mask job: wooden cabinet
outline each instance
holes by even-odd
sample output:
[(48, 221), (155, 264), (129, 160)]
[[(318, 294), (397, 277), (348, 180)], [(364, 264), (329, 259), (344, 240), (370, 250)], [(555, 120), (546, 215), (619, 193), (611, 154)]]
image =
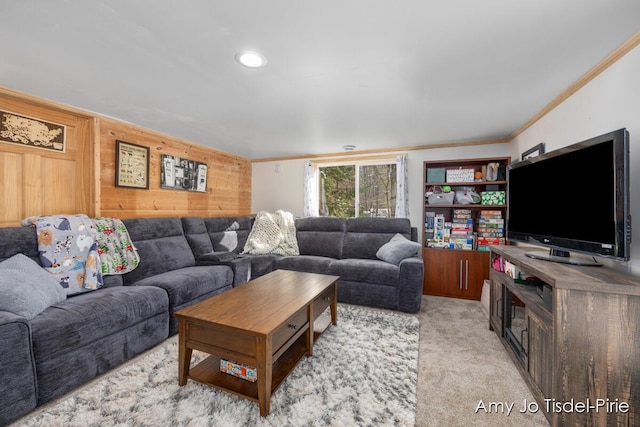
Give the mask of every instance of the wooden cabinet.
[(550, 313), (538, 313), (527, 306), (526, 313), (527, 332), (526, 337), (527, 361), (526, 366), (533, 382), (537, 388), (537, 393), (543, 396), (551, 396), (552, 394), (552, 332), (552, 317)]
[(502, 331), (503, 325), (503, 295), (502, 286), (500, 282), (495, 280), (490, 280), (490, 329), (497, 332)]
[[(486, 242), (482, 242), (484, 251), (478, 251), (478, 235), (482, 238), (504, 238), (504, 225), (500, 221), (504, 221), (506, 216), (506, 204), (482, 204), (480, 198), (482, 193), (491, 191), (506, 192), (505, 168), (511, 163), (509, 157), (497, 157), (433, 161), (425, 161), (423, 165), (423, 187), (425, 195), (423, 206), (423, 257), (425, 268), (423, 294), (480, 300), (484, 281), (489, 278), (489, 253), (486, 249)], [(430, 223), (432, 216), (441, 217), (444, 224), (449, 224), (448, 231), (442, 235), (433, 232)], [(447, 186), (452, 188), (448, 198), (428, 197), (434, 189), (438, 191)], [(469, 224), (465, 236), (456, 237), (456, 228), (465, 223)], [(485, 223), (491, 215), (495, 218), (490, 231)], [(491, 165), (499, 165), (499, 169), (491, 172)], [(473, 195), (475, 199), (470, 204), (467, 198)], [(494, 240), (492, 244), (499, 243)]]
[(480, 300), (484, 280), (489, 277), (489, 252), (483, 252), (451, 249), (429, 248), (423, 248), (423, 258), (425, 266), (423, 294), (454, 297), (468, 299)]
[[(523, 277), (537, 277), (539, 283), (518, 283), (502, 271), (491, 268), (490, 326), (495, 331), (529, 387), (539, 407), (553, 426), (581, 426), (640, 425), (640, 279), (629, 274), (605, 267), (574, 266), (529, 258), (526, 254), (531, 248), (512, 246), (491, 246), (492, 266), (507, 261), (523, 272)], [(509, 326), (512, 296), (524, 305), (523, 325), (517, 328)]]

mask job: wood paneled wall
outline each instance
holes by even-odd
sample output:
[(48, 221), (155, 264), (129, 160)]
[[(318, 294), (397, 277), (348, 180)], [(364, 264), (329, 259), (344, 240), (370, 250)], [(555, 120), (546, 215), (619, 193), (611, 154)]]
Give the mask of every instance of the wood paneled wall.
[(0, 109), (35, 118), (66, 125), (65, 153), (29, 146), (0, 142), (0, 175), (2, 182), (0, 189), (0, 227), (18, 225), (23, 218), (36, 215), (86, 213), (91, 216), (95, 214), (95, 187), (93, 183), (94, 157), (94, 146), (90, 143), (95, 123), (90, 117), (39, 103), (29, 99), (0, 93)]
[[(0, 109), (31, 117), (67, 125), (66, 148), (64, 153), (15, 144), (0, 142), (0, 227), (17, 226), (23, 218), (38, 215), (85, 213), (89, 216), (112, 216), (122, 218), (176, 216), (229, 216), (250, 214), (251, 205), (251, 162), (247, 159), (112, 119), (99, 116), (80, 110), (0, 87)], [(150, 185), (148, 190), (115, 187), (115, 143), (116, 139), (150, 147)], [(164, 153), (202, 162), (208, 164), (207, 193), (160, 189), (160, 155)]]
[[(251, 205), (251, 164), (249, 160), (170, 137), (110, 119), (100, 119), (100, 179), (101, 183), (100, 208), (102, 215), (122, 218), (170, 216), (232, 216), (249, 214)], [(115, 187), (115, 157), (116, 139), (150, 148), (149, 190)], [(207, 193), (163, 189), (160, 186), (161, 163), (160, 154), (167, 154), (207, 163)]]

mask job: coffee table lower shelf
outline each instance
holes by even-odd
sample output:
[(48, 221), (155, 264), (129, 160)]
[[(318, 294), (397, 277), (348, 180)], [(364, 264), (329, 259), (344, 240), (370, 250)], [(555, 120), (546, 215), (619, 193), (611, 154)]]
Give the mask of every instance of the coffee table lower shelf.
[[(193, 380), (254, 401), (258, 402), (258, 386), (257, 382), (251, 382), (220, 371), (220, 363), (221, 357), (215, 355), (211, 355), (193, 367), (189, 369), (187, 377)], [(295, 342), (290, 345), (288, 349), (273, 362), (272, 369), (272, 381), (271, 392), (273, 393), (292, 370), (307, 353), (306, 334), (302, 334)]]

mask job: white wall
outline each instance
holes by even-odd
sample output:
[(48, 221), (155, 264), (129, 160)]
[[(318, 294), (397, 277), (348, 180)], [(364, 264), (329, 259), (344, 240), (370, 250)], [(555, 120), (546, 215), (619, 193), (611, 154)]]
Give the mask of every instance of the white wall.
[[(305, 160), (291, 160), (287, 161), (253, 163), (252, 172), (252, 212), (263, 211), (273, 212), (279, 209), (291, 212), (296, 216), (303, 216), (303, 173)], [(509, 156), (509, 144), (493, 144), (455, 148), (446, 148), (426, 150), (416, 150), (408, 152), (409, 181), (410, 219), (412, 226), (418, 227), (421, 238), (423, 216), (422, 211), (422, 203), (424, 187), (422, 183), (423, 162), (427, 160), (437, 160)], [(280, 172), (275, 172), (278, 163)]]
[[(627, 263), (604, 262), (609, 265), (621, 269), (627, 269), (640, 276), (640, 83), (637, 78), (640, 74), (640, 46), (630, 52), (520, 135), (512, 143), (511, 154), (514, 159), (522, 152), (544, 141), (546, 152), (625, 127), (630, 133), (630, 208), (634, 226), (632, 232), (631, 261)], [(597, 171), (580, 171), (584, 173), (597, 173)]]
[[(502, 144), (412, 151), (408, 151), (409, 177), (410, 219), (412, 224), (421, 230), (423, 187), (422, 183), (423, 161), (432, 160), (502, 156), (511, 155), (513, 159), (518, 160), (522, 152), (544, 141), (548, 152), (625, 126), (630, 131), (631, 171), (631, 215), (640, 218), (640, 84), (637, 79), (640, 74), (640, 46), (636, 48), (529, 128), (509, 144)], [(254, 163), (252, 170), (252, 212), (263, 210), (272, 212), (280, 209), (292, 212), (295, 216), (303, 216), (303, 160)], [(640, 220), (636, 218), (631, 253), (632, 260), (628, 263), (608, 263), (617, 268), (628, 269), (640, 275)], [(280, 173), (276, 172), (276, 163), (280, 163)]]

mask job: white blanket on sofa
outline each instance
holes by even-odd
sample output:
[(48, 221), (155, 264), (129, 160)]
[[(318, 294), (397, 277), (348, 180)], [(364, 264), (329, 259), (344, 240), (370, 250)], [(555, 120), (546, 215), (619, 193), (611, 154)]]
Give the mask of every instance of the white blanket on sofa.
[(247, 239), (243, 252), (247, 254), (274, 254), (288, 256), (299, 255), (299, 248), (297, 242), (296, 231), (293, 214), (279, 210), (274, 213), (269, 213), (264, 211), (260, 211), (255, 218), (254, 224)]

